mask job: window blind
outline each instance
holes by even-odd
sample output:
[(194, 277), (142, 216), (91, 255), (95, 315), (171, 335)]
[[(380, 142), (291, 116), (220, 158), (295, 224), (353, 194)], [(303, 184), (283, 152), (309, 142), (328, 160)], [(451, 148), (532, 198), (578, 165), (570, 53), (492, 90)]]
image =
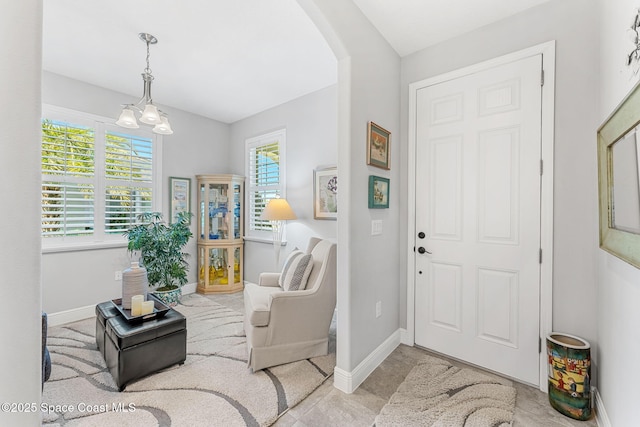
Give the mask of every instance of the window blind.
[(153, 147), (151, 139), (116, 133), (106, 132), (105, 157), (105, 175), (106, 179), (105, 196), (105, 232), (109, 234), (121, 233), (136, 223), (136, 219), (139, 214), (152, 211), (153, 169)]
[(93, 177), (95, 173), (95, 131), (91, 128), (63, 122), (45, 120), (42, 124), (42, 182), (41, 221), (43, 237), (70, 236), (89, 235), (93, 233), (95, 192)]
[(162, 139), (152, 135), (150, 129), (131, 129), (122, 134), (117, 127), (106, 123), (100, 117), (55, 107), (45, 107), (42, 122), (42, 164), (41, 221), (43, 244), (53, 248), (66, 244), (123, 240), (122, 233), (136, 223), (139, 214), (159, 209), (158, 192), (159, 161), (156, 152)]
[(277, 197), (282, 196), (284, 186), (283, 173), (283, 158), (282, 154), (284, 138), (284, 130), (275, 133), (247, 140), (247, 157), (248, 165), (247, 170), (248, 220), (248, 232), (272, 231), (271, 221), (260, 219), (261, 214), (270, 200)]

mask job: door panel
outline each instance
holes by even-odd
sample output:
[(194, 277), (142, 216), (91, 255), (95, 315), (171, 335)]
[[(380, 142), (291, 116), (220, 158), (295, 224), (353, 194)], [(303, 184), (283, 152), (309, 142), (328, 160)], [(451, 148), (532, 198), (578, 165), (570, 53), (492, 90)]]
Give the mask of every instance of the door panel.
[(518, 342), (518, 314), (517, 310), (518, 304), (518, 274), (514, 272), (483, 268), (480, 267), (478, 277), (478, 337), (495, 343), (517, 348)]
[(460, 240), (462, 229), (462, 196), (461, 192), (462, 178), (462, 137), (458, 135), (432, 141), (432, 151), (430, 167), (433, 171), (431, 191), (433, 195), (432, 214), (431, 212), (433, 237), (448, 240)]
[(519, 172), (519, 127), (481, 132), (479, 138), (478, 161), (479, 165), (478, 178), (478, 203), (479, 241), (486, 243), (505, 243), (518, 244), (519, 214), (518, 192)]
[(540, 206), (541, 96), (540, 78), (542, 58), (538, 55), (417, 90), (416, 104), (416, 232), (424, 232), (427, 238), (416, 240), (416, 246), (424, 246), (428, 252), (416, 253), (415, 338), (417, 344), (522, 380), (534, 384), (538, 384)]
[(448, 264), (433, 263), (431, 266), (431, 280), (433, 284), (431, 298), (431, 323), (439, 327), (459, 332), (462, 330), (461, 318), (462, 308), (462, 297), (461, 266)]

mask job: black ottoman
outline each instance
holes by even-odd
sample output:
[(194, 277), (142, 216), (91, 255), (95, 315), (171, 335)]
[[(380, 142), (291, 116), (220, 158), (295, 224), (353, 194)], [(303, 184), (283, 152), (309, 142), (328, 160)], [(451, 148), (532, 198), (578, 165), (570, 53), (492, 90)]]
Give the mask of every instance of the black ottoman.
[(104, 353), (107, 366), (120, 391), (124, 390), (127, 383), (158, 371), (175, 364), (183, 364), (186, 358), (186, 320), (183, 315), (174, 310), (169, 310), (164, 317), (135, 324), (131, 324), (122, 316), (110, 317), (106, 322), (106, 336), (104, 344)]
[(95, 334), (96, 344), (101, 353), (104, 359), (105, 354), (104, 348), (106, 329), (106, 322), (108, 319), (119, 315), (119, 312), (111, 301), (98, 304), (95, 309), (96, 317), (96, 330)]

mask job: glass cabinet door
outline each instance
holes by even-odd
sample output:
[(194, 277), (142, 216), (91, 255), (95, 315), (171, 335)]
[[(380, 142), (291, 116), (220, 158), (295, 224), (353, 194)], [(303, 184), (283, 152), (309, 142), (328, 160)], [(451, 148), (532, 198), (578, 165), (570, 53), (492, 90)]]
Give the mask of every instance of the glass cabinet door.
[(232, 227), (233, 237), (231, 238), (237, 239), (241, 238), (241, 207), (242, 189), (239, 184), (233, 184), (233, 218)]
[(209, 264), (208, 279), (209, 285), (229, 285), (228, 264), (228, 252), (227, 248), (209, 248)]
[(199, 198), (198, 239), (212, 243), (221, 242), (228, 243), (232, 240), (240, 240), (243, 236), (242, 212), (243, 196), (243, 181), (235, 177), (226, 179), (221, 176), (216, 176), (209, 179), (199, 177)]
[(208, 188), (208, 224), (209, 238), (210, 240), (227, 239), (229, 238), (229, 229), (227, 221), (227, 215), (229, 206), (228, 195), (228, 184), (209, 183)]
[(208, 263), (206, 262), (207, 258), (206, 248), (202, 246), (198, 246), (198, 264), (199, 268), (198, 277), (198, 286), (203, 289), (207, 288), (206, 287), (206, 272), (208, 272)]
[(242, 276), (241, 271), (242, 273), (241, 262), (242, 257), (241, 248), (239, 247), (235, 247), (234, 250), (234, 262), (233, 267), (234, 283), (238, 284), (243, 282), (242, 281)]
[(202, 183), (199, 187), (199, 200), (200, 204), (199, 209), (198, 234), (200, 239), (204, 239), (208, 234), (206, 229), (206, 225), (205, 206), (207, 206), (205, 188), (206, 190), (206, 184)]
[(242, 288), (243, 275), (242, 272), (242, 245), (221, 246), (198, 245), (198, 261), (199, 267), (198, 282), (198, 286), (201, 291), (221, 292), (238, 290)]

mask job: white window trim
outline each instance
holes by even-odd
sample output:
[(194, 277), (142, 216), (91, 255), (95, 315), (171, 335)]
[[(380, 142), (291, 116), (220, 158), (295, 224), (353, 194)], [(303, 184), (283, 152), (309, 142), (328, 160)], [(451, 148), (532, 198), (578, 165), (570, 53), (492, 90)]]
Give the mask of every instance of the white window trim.
[[(90, 236), (51, 238), (41, 238), (42, 244), (42, 253), (51, 253), (127, 247), (127, 239), (123, 236), (111, 235), (107, 236), (103, 231)], [(80, 125), (91, 126), (94, 130), (96, 135), (100, 132), (104, 133), (106, 126), (116, 126), (115, 119), (48, 104), (43, 104), (41, 118), (46, 119), (58, 120)], [(153, 133), (150, 128), (142, 127), (138, 129), (123, 129), (121, 132), (151, 138), (154, 149), (153, 176), (153, 183), (152, 187), (153, 195), (152, 211), (162, 211), (162, 163), (163, 141), (162, 135)], [(104, 199), (96, 196), (94, 223), (104, 222)], [(100, 160), (104, 158), (104, 151), (96, 152), (96, 168), (95, 172), (105, 174)], [(104, 193), (104, 180), (94, 190), (96, 195)]]
[[(279, 193), (281, 198), (286, 198), (286, 128), (281, 128), (270, 132), (246, 139), (245, 144), (245, 175), (247, 180), (247, 184), (245, 190), (245, 204), (247, 213), (245, 216), (245, 240), (264, 243), (273, 243), (273, 234), (271, 231), (255, 230), (251, 230), (250, 223), (250, 202), (251, 186), (250, 181), (251, 179), (249, 165), (249, 153), (251, 148), (269, 143), (276, 139), (279, 141), (279, 157), (280, 161), (279, 166)], [(283, 244), (286, 243), (286, 223), (285, 221), (283, 233)]]

